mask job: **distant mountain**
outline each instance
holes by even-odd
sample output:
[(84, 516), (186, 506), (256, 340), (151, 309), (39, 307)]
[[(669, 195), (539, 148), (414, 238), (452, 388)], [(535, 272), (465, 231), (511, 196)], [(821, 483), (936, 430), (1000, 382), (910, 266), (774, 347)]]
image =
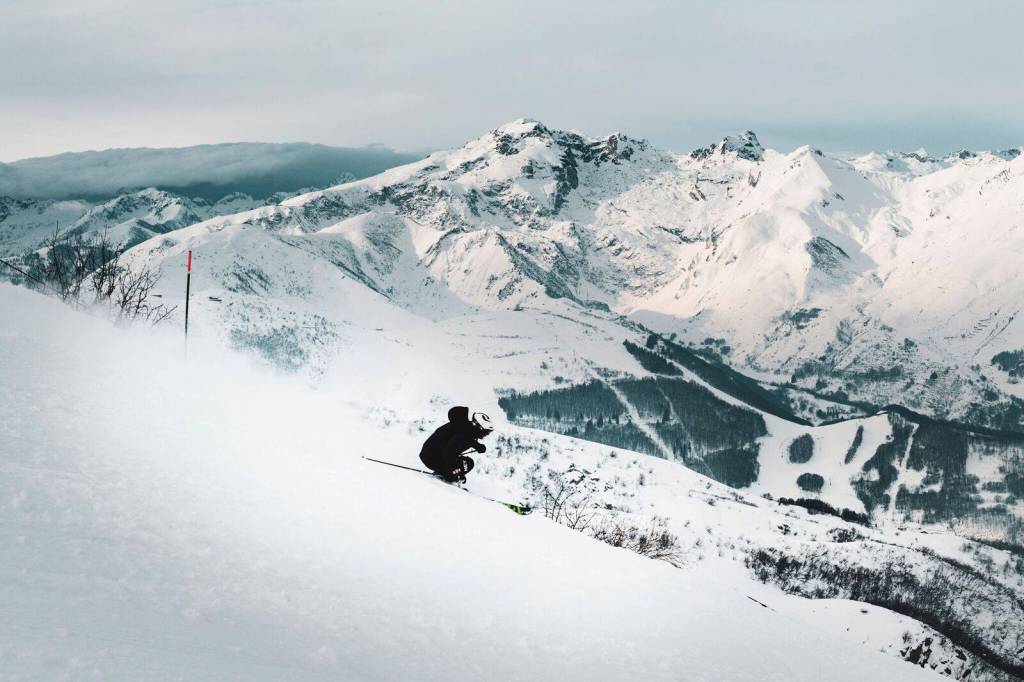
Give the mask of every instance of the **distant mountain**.
[[(105, 233), (112, 242), (129, 248), (156, 235), (172, 231), (218, 215), (228, 214), (261, 205), (265, 202), (241, 193), (229, 194), (213, 204), (199, 198), (192, 199), (153, 187), (126, 193), (104, 201), (95, 203), (83, 200), (22, 199), (0, 196), (0, 255), (18, 257), (38, 249), (57, 229), (61, 235), (93, 238)], [(282, 199), (289, 195), (282, 193), (273, 198)]]
[(214, 217), (284, 200), (296, 193), (368, 176), (418, 157), (379, 147), (348, 149), (309, 144), (275, 144), (235, 143), (170, 149), (121, 149), (67, 154), (0, 165), (0, 255), (17, 256), (38, 248), (55, 229), (67, 234), (96, 234), (105, 231), (115, 240), (130, 247), (150, 237)]
[(229, 143), (176, 148), (131, 148), (69, 153), (48, 157), (33, 158), (0, 165), (0, 195), (14, 198), (103, 201), (139, 189), (152, 187), (213, 203), (232, 193), (243, 193), (258, 199), (266, 199), (277, 192), (291, 192), (304, 188), (317, 188), (374, 175), (388, 168), (420, 158), (419, 154), (399, 153), (382, 146), (344, 148), (306, 143)]

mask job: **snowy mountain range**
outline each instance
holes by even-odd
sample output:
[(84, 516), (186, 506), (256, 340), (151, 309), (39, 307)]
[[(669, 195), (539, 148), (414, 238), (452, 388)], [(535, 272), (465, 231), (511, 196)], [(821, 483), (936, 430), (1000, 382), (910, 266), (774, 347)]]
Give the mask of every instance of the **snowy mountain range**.
[(363, 180), (197, 226), (194, 231), (220, 230), (228, 225), (256, 226), (311, 250), (326, 249), (357, 279), (407, 310), (436, 317), (466, 306), (498, 311), (562, 300), (581, 308), (607, 310), (693, 344), (718, 345), (730, 365), (775, 383), (791, 383), (838, 402), (898, 403), (936, 415), (999, 425), (1020, 425), (1021, 411), (1007, 399), (1022, 392), (991, 360), (997, 354), (1024, 348), (1024, 322), (1018, 317), (1022, 278), (1012, 256), (1021, 249), (1021, 185), (1024, 167), (1018, 151), (957, 155), (940, 161), (917, 155), (868, 155), (854, 159), (833, 159), (806, 147), (787, 154), (764, 150), (751, 132), (679, 157), (619, 134), (594, 140), (520, 119), (460, 148)]
[(119, 195), (111, 199), (96, 203), (83, 200), (60, 200), (0, 197), (0, 255), (17, 256), (37, 249), (58, 230), (65, 236), (79, 235), (90, 238), (105, 234), (113, 241), (131, 247), (154, 236), (196, 223), (210, 217), (248, 208), (263, 203), (244, 194), (230, 194), (211, 205), (201, 199), (192, 199), (154, 188), (149, 188)]
[(89, 237), (105, 233), (113, 241), (129, 247), (158, 234), (170, 231), (219, 215), (231, 214), (281, 200), (317, 188), (373, 175), (389, 167), (415, 159), (420, 155), (399, 153), (377, 146), (353, 149), (307, 144), (232, 143), (168, 149), (124, 149), (71, 153), (0, 164), (0, 256), (17, 257), (38, 248), (57, 230), (66, 235)]
[[(787, 154), (764, 149), (751, 131), (679, 156), (621, 134), (593, 139), (522, 118), (457, 148), (363, 179), (266, 203), (237, 196), (212, 205), (153, 189), (68, 208), (74, 228), (93, 235), (108, 229), (135, 245), (123, 257), (128, 265), (159, 269), (161, 300), (182, 310), (186, 253), (193, 254), (189, 363), (202, 365), (199, 403), (171, 410), (201, 436), (211, 458), (192, 454), (181, 468), (159, 453), (181, 450), (171, 418), (145, 407), (146, 437), (127, 435), (126, 475), (173, 492), (152, 502), (162, 524), (182, 523), (173, 497), (195, 483), (198, 504), (211, 505), (223, 491), (232, 491), (231, 539), (196, 530), (197, 558), (225, 544), (257, 568), (201, 561), (205, 576), (227, 572), (252, 582), (252, 599), (219, 593), (196, 611), (224, 641), (235, 641), (229, 623), (274, 601), (275, 580), (245, 543), (265, 540), (244, 518), (255, 505), (237, 478), (251, 450), (255, 496), (304, 509), (335, 509), (316, 523), (358, 534), (339, 519), (381, 513), (386, 521), (367, 532), (377, 539), (408, 531), (398, 517), (448, 497), (355, 461), (363, 453), (412, 465), (425, 432), (451, 404), (466, 404), (507, 418), (478, 472), (482, 495), (541, 503), (552, 485), (567, 478), (598, 508), (636, 518), (660, 518), (687, 549), (687, 563), (715, 595), (744, 592), (771, 631), (794, 619), (957, 679), (1013, 680), (1023, 671), (1024, 429), (1017, 363), (1024, 348), (1024, 327), (1017, 315), (1024, 288), (1014, 257), (1024, 245), (1024, 163), (1018, 150), (930, 158), (922, 153), (835, 158), (806, 147)], [(156, 406), (169, 400), (154, 389), (186, 366), (148, 367), (180, 350), (163, 334), (129, 378), (109, 357), (102, 373), (130, 380), (135, 390), (118, 401)], [(277, 380), (318, 387), (320, 397), (235, 384), (218, 359), (225, 344), (296, 376)], [(75, 512), (70, 523), (130, 537), (137, 532), (130, 510), (110, 529), (75, 484), (44, 491), (28, 477), (20, 485)], [(30, 208), (9, 210), (0, 232), (8, 254), (35, 248), (49, 220)], [(305, 594), (287, 609), (289, 622), (340, 634), (345, 624)], [(74, 431), (86, 441), (120, 439), (90, 400), (74, 399)], [(41, 328), (72, 326), (56, 312), (7, 287), (9, 316), (38, 316)], [(113, 490), (117, 482), (70, 438), (55, 448)], [(41, 343), (31, 325), (12, 330), (11, 368)], [(415, 531), (442, 549), (422, 551), (429, 571), (441, 570), (447, 540), (424, 525)], [(304, 659), (331, 672), (355, 654), (326, 647)], [(348, 498), (318, 487), (312, 499), (297, 494), (325, 472), (343, 482)], [(43, 428), (12, 404), (0, 403), (17, 435)], [(405, 505), (383, 504), (373, 488), (384, 479), (411, 496)], [(516, 532), (489, 516), (464, 528), (475, 537)], [(59, 383), (64, 348), (49, 340), (46, 381)], [(826, 664), (810, 653), (792, 677), (816, 679)], [(691, 595), (684, 602), (727, 630), (715, 607)], [(344, 546), (331, 549), (335, 570), (358, 575)], [(682, 661), (663, 671), (631, 659), (630, 668), (658, 677), (677, 677)], [(403, 558), (363, 557), (398, 575)], [(107, 330), (93, 330), (94, 347), (120, 347)], [(285, 642), (271, 647), (282, 661), (303, 658)], [(754, 669), (747, 659), (718, 673), (735, 678)], [(409, 670), (397, 663), (366, 677), (400, 676)], [(339, 589), (317, 569), (308, 578), (326, 590)], [(17, 524), (33, 524), (33, 509), (17, 507)], [(45, 394), (28, 371), (18, 385)], [(530, 560), (529, 572), (546, 581), (552, 574)], [(357, 600), (362, 618), (377, 619), (370, 605)], [(780, 644), (752, 636), (760, 653)], [(519, 546), (528, 554), (536, 539), (527, 533)], [(165, 610), (157, 595), (136, 600)], [(878, 668), (884, 679), (902, 678), (900, 671)], [(153, 557), (174, 553), (156, 541)], [(279, 556), (273, 570), (296, 570)], [(281, 521), (255, 504), (270, 526)], [(50, 457), (30, 450), (27, 462)]]
[[(498, 390), (506, 415), (534, 426), (679, 460), (726, 482), (793, 498), (810, 495), (859, 513), (891, 513), (915, 519), (950, 520), (985, 511), (1009, 516), (990, 520), (1004, 534), (1007, 520), (1023, 517), (1020, 385), (992, 359), (1024, 347), (1017, 307), (1024, 284), (1011, 255), (1020, 249), (1022, 159), (1014, 152), (962, 154), (938, 161), (919, 154), (833, 159), (806, 147), (787, 154), (764, 150), (750, 131), (680, 157), (619, 134), (595, 140), (520, 119), (454, 150), (368, 178), (237, 214), (216, 217), (149, 240), (132, 250), (129, 257), (165, 270), (165, 285), (180, 275), (186, 249), (194, 250), (201, 296), (212, 297), (210, 330), (285, 367), (320, 366), (352, 340), (354, 322), (375, 331), (393, 325), (422, 327), (420, 352), (490, 325), (491, 331), (457, 343), (481, 362), (477, 397), (495, 407)], [(698, 406), (707, 424), (687, 420)], [(181, 291), (168, 287), (163, 295), (174, 301)], [(588, 403), (595, 380), (603, 393)], [(693, 381), (706, 393), (685, 393)], [(904, 410), (874, 416), (892, 404)], [(949, 445), (939, 455), (928, 443)]]

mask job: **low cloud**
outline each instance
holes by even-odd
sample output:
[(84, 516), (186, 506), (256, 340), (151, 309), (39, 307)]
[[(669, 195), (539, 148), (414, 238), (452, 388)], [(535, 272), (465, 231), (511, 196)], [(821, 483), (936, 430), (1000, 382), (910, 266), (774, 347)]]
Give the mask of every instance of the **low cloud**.
[(344, 148), (304, 143), (277, 144), (263, 143), (230, 143), (166, 149), (139, 148), (69, 153), (0, 165), (0, 195), (28, 198), (66, 199), (72, 198), (101, 199), (113, 196), (127, 189), (156, 187), (214, 201), (232, 192), (243, 192), (257, 198), (263, 198), (275, 192), (330, 185), (338, 179), (367, 177), (391, 167), (415, 160), (423, 155), (399, 153), (384, 147)]

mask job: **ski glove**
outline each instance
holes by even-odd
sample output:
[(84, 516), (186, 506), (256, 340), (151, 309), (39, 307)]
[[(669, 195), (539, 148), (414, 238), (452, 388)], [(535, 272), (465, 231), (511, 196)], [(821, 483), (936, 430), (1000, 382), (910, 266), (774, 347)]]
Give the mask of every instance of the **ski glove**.
[(486, 447), (484, 444), (480, 443), (476, 443), (473, 447), (478, 453), (482, 453), (486, 452)]

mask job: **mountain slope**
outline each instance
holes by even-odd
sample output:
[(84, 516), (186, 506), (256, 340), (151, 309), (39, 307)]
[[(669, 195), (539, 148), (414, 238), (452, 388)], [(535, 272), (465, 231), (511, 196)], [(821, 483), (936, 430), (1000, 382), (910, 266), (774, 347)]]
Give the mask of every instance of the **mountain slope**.
[[(10, 679), (94, 676), (110, 679), (226, 679), (480, 679), (623, 678), (694, 679), (934, 679), (934, 675), (862, 646), (858, 635), (843, 634), (803, 608), (804, 601), (759, 586), (732, 561), (709, 552), (706, 569), (679, 570), (591, 540), (538, 516), (526, 517), (418, 475), (360, 461), (361, 447), (407, 462), (422, 435), (403, 414), (402, 392), (392, 393), (398, 412), (363, 402), (348, 384), (326, 384), (318, 390), (255, 370), (205, 344), (195, 345), (186, 364), (176, 337), (115, 330), (28, 292), (0, 284), (0, 313), (13, 323), (0, 330), (0, 369), (7, 380), (0, 395), (0, 423), (5, 424), (0, 529), (7, 550), (0, 559), (6, 615), (0, 628), (0, 655)], [(755, 508), (730, 502), (711, 507), (703, 498), (684, 502), (692, 527), (751, 527)], [(643, 504), (705, 485), (699, 477), (668, 462), (650, 461), (653, 480), (666, 479)], [(499, 487), (515, 483), (495, 471), (505, 457), (537, 459), (545, 453), (506, 442), (497, 446), (480, 479)], [(604, 448), (559, 442), (550, 451), (561, 459), (567, 446), (582, 463), (608, 459)], [(902, 631), (901, 623), (920, 635), (919, 627), (875, 608), (863, 623)], [(646, 466), (641, 456), (608, 470), (621, 474)], [(799, 530), (825, 529), (812, 521), (790, 520)], [(769, 610), (746, 596), (752, 593), (777, 605)]]
[(775, 382), (789, 381), (838, 401), (854, 400), (878, 407), (897, 402), (926, 413), (1008, 427), (1024, 419), (1017, 386), (990, 361), (996, 354), (1024, 349), (1024, 329), (1017, 309), (1024, 283), (1008, 255), (1024, 247), (1020, 224), (1024, 159), (1009, 153), (958, 156), (943, 160), (908, 157), (834, 159), (805, 147), (788, 154), (763, 149), (751, 132), (681, 157), (654, 149), (648, 143), (617, 134), (597, 139), (551, 129), (523, 118), (463, 146), (365, 180), (308, 194), (197, 227), (196, 236), (234, 223), (260, 227), (313, 252), (319, 249), (370, 287), (416, 313), (444, 317), (448, 308), (433, 305), (439, 297), (449, 297), (454, 313), (465, 305), (503, 311), (561, 300), (586, 309), (606, 309), (695, 344), (720, 340), (734, 366)]
[[(878, 167), (877, 159), (835, 160), (805, 148), (787, 156), (762, 149), (751, 132), (679, 159), (619, 134), (594, 141), (523, 119), (464, 146), (370, 178), (231, 216), (215, 218), (147, 241), (128, 254), (133, 262), (162, 269), (164, 301), (179, 302), (186, 251), (194, 250), (193, 327), (291, 370), (325, 371), (374, 329), (389, 360), (406, 368), (408, 378), (444, 397), (497, 408), (497, 389), (510, 420), (680, 461), (723, 482), (780, 497), (816, 499), (858, 513), (903, 520), (977, 523), (1002, 540), (1018, 541), (1024, 498), (1015, 492), (1023, 461), (1019, 435), (993, 436), (979, 426), (931, 423), (904, 412), (878, 415), (885, 405), (926, 403), (932, 415), (954, 410), (975, 417), (979, 405), (1006, 409), (1012, 431), (1014, 405), (978, 368), (950, 366), (953, 345), (914, 341), (865, 311), (888, 294), (877, 270), (885, 249), (904, 248), (896, 231), (873, 232), (913, 184), (947, 172), (961, 177), (1017, 162), (993, 155), (943, 161), (905, 158), (905, 168)], [(648, 335), (634, 320), (682, 328), (686, 336), (730, 318), (763, 330), (758, 339), (739, 329), (689, 345)], [(457, 354), (461, 363), (449, 376), (418, 359), (412, 348)], [(767, 370), (785, 369), (809, 354), (815, 358), (784, 377)], [(738, 346), (763, 349), (743, 362)], [(738, 364), (761, 381), (738, 374), (727, 363)], [(780, 313), (800, 301), (816, 305)], [(678, 285), (681, 293), (669, 299), (661, 295)], [(703, 308), (686, 313), (689, 299)]]
[(128, 248), (157, 235), (176, 230), (214, 216), (233, 213), (263, 203), (247, 195), (235, 194), (227, 196), (212, 204), (154, 188), (149, 188), (118, 195), (109, 200), (97, 203), (81, 200), (18, 199), (0, 196), (0, 256), (23, 257), (40, 248), (58, 231), (62, 237), (81, 237), (88, 241), (106, 234), (112, 243)]
[(743, 388), (717, 379), (698, 364), (680, 364), (684, 349), (663, 339), (646, 350), (625, 342), (644, 368), (628, 374), (606, 374), (586, 384), (529, 392), (510, 392), (498, 402), (511, 422), (676, 460), (719, 481), (765, 495), (825, 502), (838, 510), (871, 515), (876, 523), (911, 521), (929, 523), (970, 524), (972, 533), (1019, 543), (1024, 539), (1020, 531), (1024, 514), (1019, 481), (1024, 481), (1024, 436), (1010, 432), (997, 432), (933, 419), (896, 407), (874, 415), (815, 426), (799, 421), (781, 409), (768, 411)]

